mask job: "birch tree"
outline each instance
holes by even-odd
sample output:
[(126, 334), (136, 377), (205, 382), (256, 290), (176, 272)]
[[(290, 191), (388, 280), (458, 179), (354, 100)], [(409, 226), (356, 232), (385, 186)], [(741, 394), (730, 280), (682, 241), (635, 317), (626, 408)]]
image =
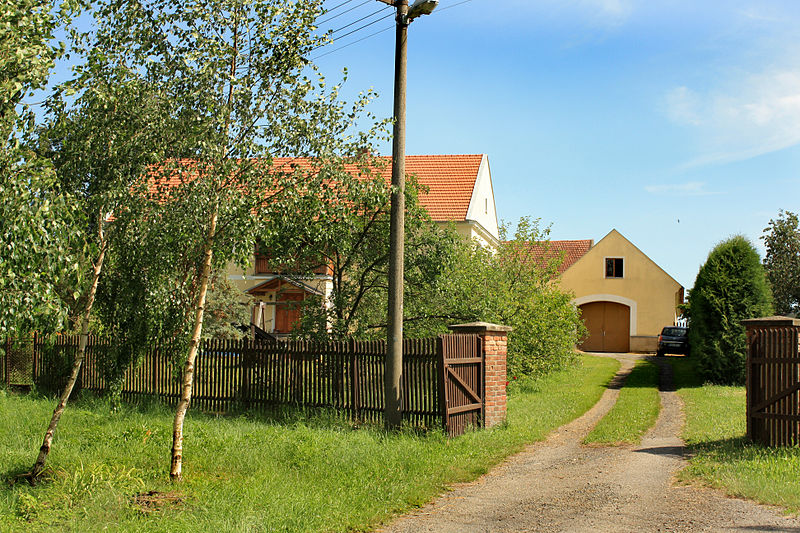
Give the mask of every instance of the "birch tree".
[(163, 134), (171, 130), (161, 127), (160, 94), (137, 73), (107, 55), (84, 35), (72, 43), (78, 53), (82, 53), (86, 61), (75, 69), (75, 77), (57, 87), (47, 102), (48, 120), (40, 132), (38, 143), (39, 155), (51, 161), (54, 167), (59, 188), (71, 195), (81, 216), (82, 226), (77, 228), (82, 238), (74, 241), (75, 264), (79, 274), (78, 283), (60, 285), (60, 297), (75, 310), (79, 343), (69, 376), (47, 429), (30, 477), (34, 481), (44, 470), (58, 424), (77, 380), (85, 356), (89, 332), (89, 324), (106, 260), (111, 253), (110, 244), (114, 229), (113, 218), (122, 216), (131, 201), (132, 186), (141, 181), (147, 167), (164, 156), (158, 150), (165, 145)]
[[(365, 94), (349, 107), (339, 100), (338, 86), (327, 88), (306, 59), (312, 50), (326, 41), (314, 33), (314, 21), (321, 11), (321, 1), (258, 0), (106, 1), (97, 5), (97, 28), (94, 36), (100, 54), (115, 58), (160, 90), (167, 107), (162, 112), (180, 150), (149, 168), (145, 194), (150, 203), (145, 215), (139, 222), (144, 241), (160, 242), (144, 260), (151, 265), (163, 264), (171, 289), (162, 293), (191, 303), (183, 317), (187, 339), (179, 400), (173, 424), (170, 476), (175, 482), (182, 479), (184, 420), (191, 401), (195, 363), (202, 335), (210, 277), (213, 271), (223, 271), (230, 262), (245, 264), (252, 260), (256, 235), (265, 233), (265, 207), (300, 193), (304, 181), (339, 165), (330, 163), (355, 154), (369, 142), (373, 132), (357, 133), (354, 124), (373, 95)], [(309, 157), (312, 165), (272, 165), (275, 156)]]

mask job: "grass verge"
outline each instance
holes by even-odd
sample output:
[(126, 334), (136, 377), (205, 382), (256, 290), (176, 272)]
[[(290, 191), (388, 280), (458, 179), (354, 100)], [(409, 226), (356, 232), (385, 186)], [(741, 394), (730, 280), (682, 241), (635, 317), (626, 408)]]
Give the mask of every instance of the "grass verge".
[(675, 371), (675, 382), (685, 407), (686, 424), (682, 435), (692, 453), (688, 467), (680, 472), (680, 479), (687, 481), (698, 481), (706, 485), (722, 490), (729, 495), (751, 499), (762, 503), (782, 506), (790, 512), (800, 512), (800, 450), (797, 446), (786, 448), (768, 448), (753, 444), (746, 439), (746, 393), (744, 387), (720, 386), (700, 383), (696, 376), (692, 358), (668, 358)]
[(614, 406), (585, 438), (583, 443), (590, 444), (608, 445), (623, 444), (638, 444), (646, 431), (654, 425), (660, 410), (660, 398), (658, 392), (659, 369), (655, 364), (645, 360), (639, 360), (632, 370), (619, 394), (618, 399)]
[[(344, 421), (331, 416), (298, 415), (281, 421), (244, 417), (216, 417), (190, 412), (185, 425), (184, 483), (172, 486), (167, 479), (172, 413), (165, 407), (127, 408), (113, 414), (102, 400), (84, 398), (69, 407), (62, 420), (50, 458), (49, 480), (37, 486), (0, 484), (0, 531), (216, 531), (364, 531), (429, 500), (453, 483), (472, 480), (528, 443), (544, 438), (548, 432), (587, 411), (599, 398), (619, 364), (608, 358), (582, 357), (581, 365), (536, 381), (514, 382), (510, 390), (508, 421), (504, 426), (448, 440), (440, 433), (387, 433), (375, 428), (354, 429)], [(51, 399), (17, 396), (0, 391), (0, 476), (10, 477), (30, 467), (55, 401)]]

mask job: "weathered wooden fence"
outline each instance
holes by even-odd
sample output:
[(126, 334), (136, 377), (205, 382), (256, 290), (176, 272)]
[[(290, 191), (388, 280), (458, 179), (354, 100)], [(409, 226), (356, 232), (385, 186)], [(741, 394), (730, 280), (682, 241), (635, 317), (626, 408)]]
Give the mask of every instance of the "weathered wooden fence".
[[(240, 410), (268, 411), (287, 406), (329, 408), (344, 412), (355, 421), (381, 422), (384, 409), (384, 374), (386, 341), (309, 342), (305, 341), (270, 342), (245, 340), (241, 341), (204, 341), (196, 360), (192, 407), (206, 412), (223, 413)], [(469, 426), (480, 427), (484, 419), (484, 359), (481, 337), (475, 334), (452, 334), (426, 339), (405, 339), (403, 347), (402, 409), (404, 421), (413, 426), (426, 428), (443, 427), (451, 435), (462, 434)], [(180, 395), (181, 359), (173, 348), (153, 344), (137, 362), (125, 371), (121, 391), (122, 399), (129, 402), (151, 397), (175, 405)], [(35, 338), (28, 350), (29, 372), (32, 382), (52, 388), (62, 387), (78, 345), (78, 336), (57, 335), (48, 339)], [(102, 393), (109, 388), (100, 361), (111, 345), (105, 340), (90, 336), (83, 365), (76, 388)]]
[(34, 341), (35, 337), (32, 336), (17, 340), (7, 339), (0, 344), (0, 350), (2, 350), (3, 358), (0, 367), (0, 382), (8, 386), (31, 386), (33, 383), (33, 377), (36, 372), (33, 354)]
[(747, 436), (755, 442), (770, 446), (789, 446), (800, 443), (800, 342), (800, 320), (783, 317), (772, 317), (763, 319), (744, 320), (747, 332)]

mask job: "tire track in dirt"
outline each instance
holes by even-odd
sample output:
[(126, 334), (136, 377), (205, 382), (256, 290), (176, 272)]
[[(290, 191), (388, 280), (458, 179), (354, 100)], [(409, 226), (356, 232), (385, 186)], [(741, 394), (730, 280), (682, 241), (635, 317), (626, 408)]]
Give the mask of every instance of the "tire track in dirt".
[(578, 419), (556, 430), (542, 443), (533, 444), (474, 482), (457, 486), (430, 504), (411, 514), (401, 517), (381, 531), (394, 533), (407, 532), (509, 532), (513, 531), (548, 532), (606, 532), (654, 531), (673, 532), (706, 531), (773, 531), (800, 532), (800, 518), (782, 516), (778, 510), (741, 500), (727, 498), (716, 491), (672, 484), (674, 474), (685, 465), (682, 440), (678, 437), (683, 423), (682, 404), (671, 384), (671, 367), (662, 357), (653, 359), (661, 368), (661, 412), (655, 426), (647, 433), (638, 447), (587, 447), (580, 444), (582, 439), (613, 406), (619, 393), (619, 387), (639, 357), (631, 354), (613, 354), (622, 364), (620, 372), (595, 406)]

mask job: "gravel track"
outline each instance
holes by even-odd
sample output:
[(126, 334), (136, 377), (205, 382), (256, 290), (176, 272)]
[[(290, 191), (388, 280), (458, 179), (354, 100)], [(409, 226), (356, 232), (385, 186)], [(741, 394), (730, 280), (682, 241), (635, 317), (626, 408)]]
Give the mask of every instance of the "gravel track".
[(771, 531), (800, 532), (800, 518), (783, 516), (779, 510), (743, 500), (728, 498), (714, 490), (673, 484), (674, 474), (685, 465), (684, 444), (679, 436), (683, 421), (682, 404), (672, 385), (671, 366), (662, 358), (653, 358), (661, 367), (661, 394), (662, 409), (656, 424), (645, 436), (639, 447), (588, 447), (580, 444), (582, 439), (613, 406), (619, 394), (619, 387), (639, 356), (628, 354), (606, 354), (620, 360), (622, 366), (614, 381), (594, 407), (578, 419), (556, 430), (543, 442), (532, 445), (472, 483), (458, 485), (435, 501), (415, 512), (399, 518), (383, 530), (387, 533), (415, 532), (510, 532), (514, 531), (547, 532), (608, 532)]

